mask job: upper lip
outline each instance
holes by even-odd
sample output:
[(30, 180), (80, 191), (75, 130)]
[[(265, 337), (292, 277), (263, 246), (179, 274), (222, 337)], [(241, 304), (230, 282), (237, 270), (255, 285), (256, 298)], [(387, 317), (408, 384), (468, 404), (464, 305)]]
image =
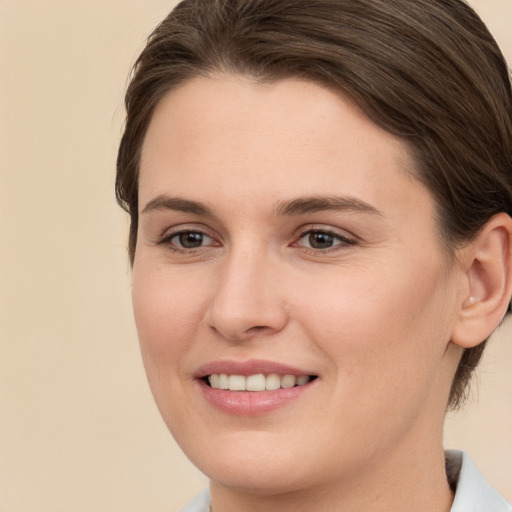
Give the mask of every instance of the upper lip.
[(311, 376), (315, 374), (309, 371), (278, 362), (254, 359), (245, 361), (229, 360), (220, 360), (212, 361), (200, 366), (194, 373), (194, 377), (201, 379), (212, 374), (223, 374), (247, 376), (257, 374), (275, 374), (300, 376), (307, 375)]

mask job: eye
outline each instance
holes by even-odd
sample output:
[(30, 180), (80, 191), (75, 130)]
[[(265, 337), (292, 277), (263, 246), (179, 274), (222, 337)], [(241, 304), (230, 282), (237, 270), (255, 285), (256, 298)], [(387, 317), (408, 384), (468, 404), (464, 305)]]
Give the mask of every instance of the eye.
[(210, 237), (208, 237), (202, 233), (198, 232), (184, 232), (174, 236), (171, 240), (173, 241), (182, 247), (187, 249), (196, 248), (202, 246), (204, 241)]
[(183, 251), (196, 249), (207, 246), (217, 245), (214, 239), (200, 231), (185, 230), (177, 233), (172, 233), (164, 238), (161, 243), (169, 244), (172, 249), (179, 251)]
[(301, 235), (296, 245), (316, 250), (327, 250), (335, 248), (339, 246), (355, 245), (355, 241), (351, 239), (334, 232), (327, 230), (314, 229), (306, 232)]

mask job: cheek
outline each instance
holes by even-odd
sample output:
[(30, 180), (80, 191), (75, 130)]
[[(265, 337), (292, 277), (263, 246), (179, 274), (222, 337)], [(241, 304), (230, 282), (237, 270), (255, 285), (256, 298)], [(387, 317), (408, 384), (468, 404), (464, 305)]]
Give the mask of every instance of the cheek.
[(173, 368), (178, 371), (180, 358), (201, 324), (202, 326), (203, 310), (202, 305), (203, 301), (195, 286), (190, 283), (185, 285), (167, 272), (159, 272), (154, 270), (147, 272), (135, 265), (133, 274), (132, 287), (132, 298), (134, 313), (142, 354), (148, 377), (151, 381), (152, 374), (165, 367), (165, 372), (173, 373)]
[(150, 271), (146, 272), (135, 264), (132, 282), (132, 299), (142, 358), (149, 385), (158, 409), (169, 430), (175, 435), (180, 433), (180, 425), (189, 424), (190, 406), (186, 389), (191, 377), (185, 370), (188, 361), (198, 355), (191, 348), (203, 323), (202, 299), (197, 287), (191, 284), (190, 280), (186, 283), (166, 271), (155, 271), (155, 266), (150, 265)]
[(407, 266), (403, 265), (387, 266), (385, 272), (372, 272), (370, 268), (360, 272), (345, 273), (337, 282), (327, 282), (327, 286), (310, 293), (301, 303), (299, 317), (312, 319), (305, 328), (331, 361), (337, 385), (346, 393), (348, 399), (358, 395), (362, 403), (379, 401), (386, 397), (394, 397), (394, 391), (401, 394), (426, 392), (429, 381), (438, 370), (450, 335), (450, 301), (446, 294), (445, 276), (436, 266), (414, 265)]

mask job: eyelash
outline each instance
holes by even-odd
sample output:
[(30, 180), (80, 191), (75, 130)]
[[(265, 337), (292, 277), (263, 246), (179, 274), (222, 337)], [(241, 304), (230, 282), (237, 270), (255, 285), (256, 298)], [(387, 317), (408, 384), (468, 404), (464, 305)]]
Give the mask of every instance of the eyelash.
[[(329, 229), (321, 228), (309, 228), (302, 231), (290, 246), (293, 247), (301, 247), (307, 252), (311, 254), (323, 254), (345, 249), (356, 244), (356, 240), (349, 238)], [(183, 229), (176, 232), (172, 232), (165, 235), (158, 241), (157, 245), (166, 245), (168, 249), (176, 253), (185, 254), (193, 254), (209, 246), (217, 247), (221, 245), (219, 242), (215, 242), (215, 239), (203, 231), (194, 229)], [(298, 243), (306, 237), (317, 234), (329, 237), (338, 242), (329, 247), (323, 248), (318, 248), (303, 246)], [(177, 244), (172, 242), (172, 240), (183, 235), (198, 235), (202, 237), (203, 242), (205, 237), (215, 243), (188, 248), (178, 246)]]

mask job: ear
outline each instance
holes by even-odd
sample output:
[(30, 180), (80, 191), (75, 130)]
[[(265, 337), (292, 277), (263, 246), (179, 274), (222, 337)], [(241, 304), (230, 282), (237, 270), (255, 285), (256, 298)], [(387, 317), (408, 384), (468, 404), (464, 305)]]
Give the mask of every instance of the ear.
[(504, 212), (491, 218), (475, 239), (468, 243), (461, 251), (460, 259), (464, 266), (464, 273), (465, 284), (458, 308), (458, 314), (452, 334), (452, 342), (463, 348), (471, 348), (485, 340), (497, 327), (507, 311), (512, 292), (512, 219)]

